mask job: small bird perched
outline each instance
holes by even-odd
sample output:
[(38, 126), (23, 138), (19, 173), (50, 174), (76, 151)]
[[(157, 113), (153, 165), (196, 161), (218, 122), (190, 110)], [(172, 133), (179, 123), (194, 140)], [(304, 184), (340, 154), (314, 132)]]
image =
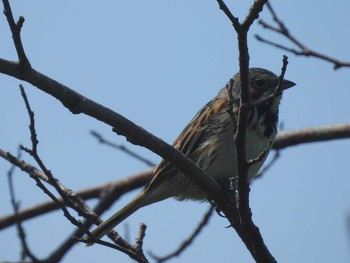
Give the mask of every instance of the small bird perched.
[[(210, 176), (219, 181), (227, 181), (231, 178), (237, 176), (237, 168), (236, 147), (234, 139), (236, 123), (232, 124), (232, 119), (227, 111), (229, 107), (228, 89), (232, 91), (233, 116), (236, 122), (239, 114), (240, 92), (240, 76), (238, 72), (229, 83), (233, 84), (232, 89), (222, 88), (217, 95), (200, 110), (173, 143), (174, 147), (188, 157)], [(278, 114), (282, 91), (295, 85), (292, 81), (284, 80), (279, 86), (279, 80), (278, 76), (267, 70), (259, 68), (249, 68), (249, 90), (251, 106), (248, 111), (248, 116), (246, 134), (246, 156), (247, 160), (258, 158), (265, 151), (263, 158), (249, 167), (248, 176), (249, 181), (255, 176), (265, 160), (269, 150), (277, 134)], [(129, 203), (93, 230), (92, 234), (96, 239), (100, 238), (141, 207), (172, 197), (181, 200), (189, 199), (196, 200), (205, 200), (209, 197), (193, 182), (167, 161), (163, 159), (155, 169), (152, 178), (139, 194)], [(265, 100), (263, 99), (273, 95), (272, 99)], [(275, 92), (278, 86), (281, 88), (280, 92)]]

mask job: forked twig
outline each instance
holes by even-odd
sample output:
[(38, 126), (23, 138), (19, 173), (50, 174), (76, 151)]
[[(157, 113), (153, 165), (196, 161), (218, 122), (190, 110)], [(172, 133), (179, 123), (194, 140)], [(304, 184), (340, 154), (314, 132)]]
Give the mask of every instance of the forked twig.
[(269, 2), (266, 5), (273, 19), (277, 26), (272, 25), (268, 23), (263, 20), (259, 20), (259, 24), (263, 26), (263, 28), (267, 29), (282, 35), (294, 44), (296, 48), (286, 46), (272, 41), (262, 37), (258, 35), (254, 35), (256, 39), (261, 42), (283, 50), (294, 54), (298, 56), (315, 57), (331, 63), (334, 65), (334, 69), (338, 69), (342, 67), (350, 67), (350, 61), (342, 61), (316, 51), (309, 48), (294, 36), (290, 32), (281, 19), (277, 15), (272, 6)]

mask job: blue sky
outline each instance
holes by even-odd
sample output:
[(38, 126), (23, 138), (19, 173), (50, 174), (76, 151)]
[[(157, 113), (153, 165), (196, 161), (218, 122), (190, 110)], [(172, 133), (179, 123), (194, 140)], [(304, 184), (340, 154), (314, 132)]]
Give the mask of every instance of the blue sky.
[[(215, 1), (202, 0), (180, 1), (83, 1), (31, 1), (17, 0), (12, 3), (14, 14), (24, 16), (26, 20), (22, 33), (25, 50), (34, 68), (92, 99), (120, 113), (166, 141), (171, 143), (197, 111), (215, 94), (238, 69), (237, 45), (235, 32)], [(272, 253), (279, 262), (350, 262), (350, 235), (347, 220), (350, 216), (350, 176), (348, 167), (350, 139), (296, 146), (283, 151), (280, 159), (267, 174), (252, 184), (251, 203), (254, 219)], [(44, 161), (63, 184), (75, 190), (123, 177), (145, 169), (144, 165), (124, 154), (100, 145), (88, 133), (92, 129), (119, 143), (123, 143), (156, 163), (161, 159), (147, 150), (127, 143), (123, 137), (116, 136), (109, 127), (83, 115), (72, 115), (55, 99), (27, 84), (0, 74), (1, 91), (0, 102), (0, 148), (15, 153), (19, 143), (29, 146), (28, 118), (17, 84), (23, 83), (35, 114), (40, 152)], [(334, 71), (331, 64), (312, 58), (303, 58), (288, 54), (290, 58), (286, 78), (298, 83), (296, 87), (285, 93), (280, 111), (280, 118), (286, 130), (349, 122), (350, 70), (345, 68)], [(340, 59), (349, 60), (350, 36), (343, 31), (350, 22), (348, 14), (350, 3), (344, 0), (336, 1), (272, 1), (275, 9), (294, 35), (310, 47)], [(161, 255), (173, 250), (192, 230), (207, 208), (206, 204), (168, 200), (140, 210), (127, 220), (132, 240), (136, 234), (139, 221), (148, 224), (144, 250)], [(254, 262), (233, 230), (225, 228), (228, 222), (216, 214), (191, 248), (182, 256), (170, 262)], [(27, 222), (24, 225), (33, 253), (42, 258), (72, 232), (73, 228), (59, 211)], [(288, 43), (282, 38), (263, 30), (256, 23), (251, 29), (249, 39), (250, 65), (267, 68), (279, 74), (283, 52), (257, 42), (252, 36), (257, 33), (272, 40)], [(109, 262), (131, 262), (127, 256), (103, 247), (78, 245), (65, 257), (64, 262)], [(23, 208), (48, 199), (27, 175), (17, 171), (15, 178), (17, 196)], [(1, 261), (19, 259), (19, 245), (14, 226), (0, 232)], [(0, 15), (0, 57), (15, 60), (16, 56), (5, 17)], [(2, 201), (0, 215), (9, 214), (11, 210), (6, 178), (8, 164), (0, 159), (0, 197)], [(240, 1), (227, 1), (233, 13), (243, 19), (249, 5)], [(102, 217), (105, 218), (136, 194), (131, 192)], [(271, 20), (265, 9), (260, 17)], [(124, 233), (122, 224), (117, 230)]]

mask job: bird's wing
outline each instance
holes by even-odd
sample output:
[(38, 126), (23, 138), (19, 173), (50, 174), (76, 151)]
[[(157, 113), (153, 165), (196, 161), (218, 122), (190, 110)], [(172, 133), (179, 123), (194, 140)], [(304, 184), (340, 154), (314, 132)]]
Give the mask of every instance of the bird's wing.
[[(228, 100), (227, 96), (217, 96), (212, 100), (205, 105), (195, 116), (192, 120), (184, 129), (176, 139), (172, 145), (178, 150), (188, 157), (196, 163), (197, 160), (195, 152), (203, 142), (209, 136), (207, 130), (207, 125), (210, 125), (214, 119), (216, 119), (217, 115), (220, 114), (227, 109)], [(163, 159), (155, 169), (154, 174), (152, 178), (146, 186), (147, 189), (152, 188), (160, 184), (166, 178), (174, 176), (178, 173), (178, 169), (171, 164), (167, 161)]]

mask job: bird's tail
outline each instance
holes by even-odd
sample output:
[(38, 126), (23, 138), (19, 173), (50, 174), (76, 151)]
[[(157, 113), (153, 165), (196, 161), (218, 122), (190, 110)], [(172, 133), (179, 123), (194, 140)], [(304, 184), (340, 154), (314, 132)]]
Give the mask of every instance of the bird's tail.
[[(145, 198), (145, 193), (146, 192), (142, 191), (126, 205), (97, 227), (90, 233), (97, 239), (99, 239), (102, 237), (106, 234), (116, 226), (140, 208), (152, 202), (145, 202), (147, 198)], [(94, 243), (91, 239), (91, 242), (86, 245), (90, 246)]]

